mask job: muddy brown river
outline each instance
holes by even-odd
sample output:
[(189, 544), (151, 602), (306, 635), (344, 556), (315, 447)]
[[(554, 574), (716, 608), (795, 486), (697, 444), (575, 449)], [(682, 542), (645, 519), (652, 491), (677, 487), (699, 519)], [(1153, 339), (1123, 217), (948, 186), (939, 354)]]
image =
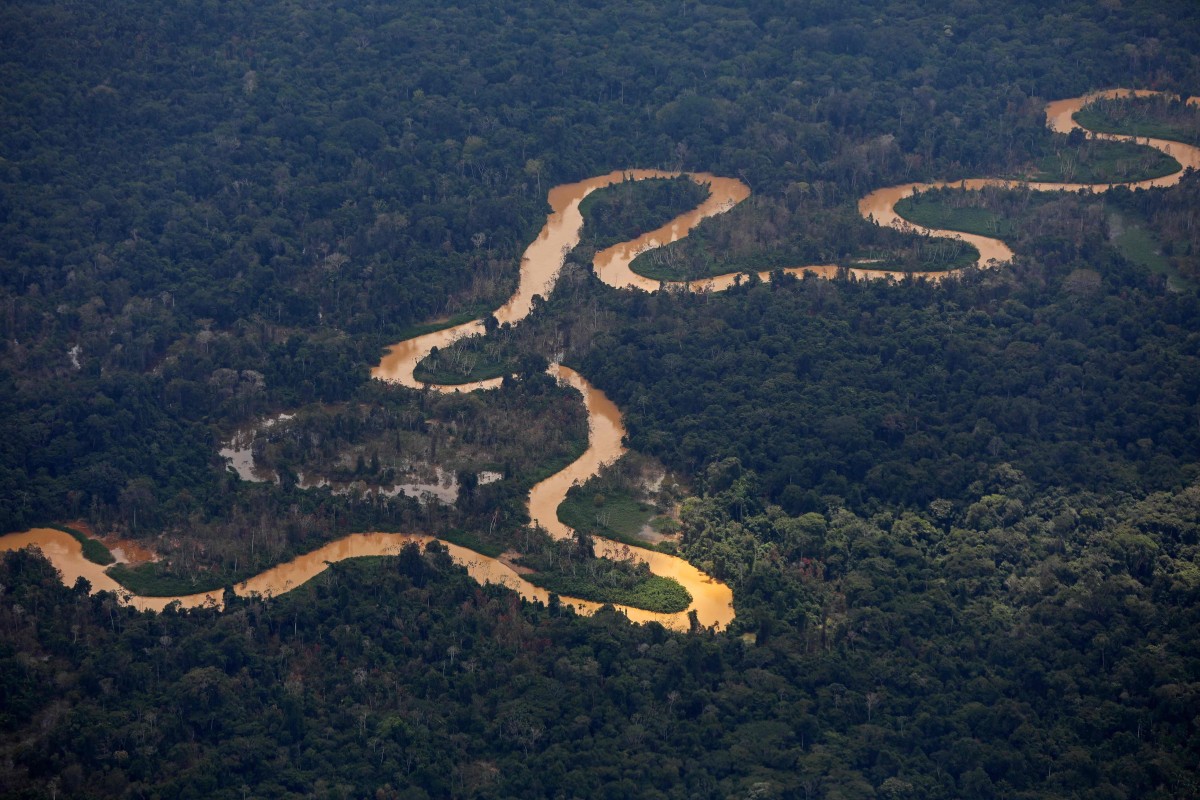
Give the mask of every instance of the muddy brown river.
[[(626, 170), (559, 186), (549, 192), (550, 213), (543, 230), (522, 256), (518, 291), (494, 314), (500, 322), (517, 323), (530, 314), (534, 295), (550, 296), (567, 253), (578, 243), (583, 221), (578, 205), (589, 193), (629, 178), (640, 180), (681, 174), (654, 170)], [(558, 539), (573, 533), (557, 519), (557, 510), (571, 485), (588, 479), (623, 453), (624, 427), (619, 409), (602, 393), (569, 367), (552, 365), (551, 373), (583, 394), (589, 421), (589, 443), (586, 452), (568, 467), (532, 488), (529, 499), (530, 517)], [(1104, 191), (1117, 186), (1140, 188), (1175, 185), (1183, 170), (1158, 179), (1116, 184), (1083, 184), (1015, 181), (987, 178), (950, 182), (911, 183), (874, 190), (858, 203), (861, 214), (877, 223), (920, 234), (961, 239), (979, 248), (981, 268), (994, 268), (1012, 259), (1012, 251), (998, 239), (913, 225), (895, 213), (896, 202), (917, 192), (945, 186), (979, 189), (987, 186), (1020, 187), (1040, 191)], [(664, 283), (635, 274), (629, 266), (638, 254), (680, 240), (704, 219), (729, 210), (748, 197), (751, 190), (739, 180), (700, 173), (684, 173), (712, 190), (706, 202), (658, 229), (596, 254), (594, 267), (599, 278), (613, 287), (657, 291)], [(237, 594), (279, 595), (313, 578), (334, 562), (356, 557), (394, 554), (407, 542), (428, 543), (434, 538), (423, 534), (362, 533), (349, 535), (236, 585)], [(220, 603), (220, 591), (176, 597), (132, 596), (104, 572), (103, 568), (83, 559), (80, 544), (68, 534), (52, 529), (36, 529), (0, 537), (0, 551), (37, 545), (55, 565), (69, 586), (80, 576), (90, 581), (94, 591), (111, 590), (138, 608), (159, 610), (176, 600), (186, 607)], [(691, 594), (699, 623), (721, 629), (735, 617), (730, 588), (677, 557), (597, 538), (596, 553), (615, 558), (632, 557), (648, 563), (652, 573), (677, 579)], [(417, 365), (434, 347), (443, 348), (464, 337), (484, 334), (482, 321), (477, 320), (392, 345), (371, 376), (415, 388), (425, 386), (412, 376)], [(548, 592), (528, 582), (503, 562), (443, 541), (452, 556), (476, 581), (504, 584), (528, 600), (547, 602)], [(1047, 123), (1055, 132), (1066, 133), (1077, 126), (1072, 115), (1094, 98), (1129, 95), (1130, 91), (1118, 89), (1050, 103), (1046, 109)], [(1094, 133), (1100, 138), (1144, 143), (1174, 157), (1185, 168), (1200, 169), (1200, 148), (1167, 140)], [(902, 279), (915, 275), (937, 281), (961, 271), (907, 273), (851, 266), (849, 273), (857, 279)], [(654, 620), (676, 629), (688, 628), (688, 612), (665, 614), (618, 606), (630, 619), (641, 622)], [(737, 274), (690, 282), (686, 288), (718, 292), (734, 284)], [(785, 269), (791, 273), (833, 277), (842, 267), (838, 265), (807, 265)], [(501, 379), (430, 389), (441, 391), (467, 391), (497, 387)], [(564, 596), (561, 601), (583, 613), (592, 613), (600, 604)], [(1139, 97), (1156, 94), (1139, 90)]]

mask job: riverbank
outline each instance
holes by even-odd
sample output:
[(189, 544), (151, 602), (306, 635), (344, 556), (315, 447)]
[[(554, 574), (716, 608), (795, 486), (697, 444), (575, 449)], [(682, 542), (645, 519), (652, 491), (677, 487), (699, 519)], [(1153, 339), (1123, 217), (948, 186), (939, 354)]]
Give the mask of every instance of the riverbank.
[[(590, 192), (619, 180), (670, 177), (680, 174), (653, 170), (618, 171), (550, 191), (551, 213), (541, 236), (525, 251), (517, 293), (494, 314), (499, 323), (516, 323), (531, 313), (536, 297), (546, 297), (552, 290), (566, 254), (578, 242), (581, 224), (580, 201)], [(570, 486), (589, 477), (623, 453), (624, 428), (618, 408), (603, 394), (568, 366), (551, 365), (550, 374), (581, 392), (587, 411), (590, 431), (586, 450), (568, 466), (535, 485), (529, 495), (530, 516), (558, 540), (575, 533), (558, 519), (558, 510)], [(983, 235), (915, 226), (896, 211), (897, 202), (929, 189), (952, 186), (970, 190), (988, 187), (1023, 188), (1038, 192), (1103, 191), (1120, 186), (1133, 189), (1175, 185), (1183, 171), (1168, 176), (1123, 183), (1093, 184), (1032, 182), (987, 178), (950, 182), (913, 183), (879, 189), (862, 198), (858, 206), (865, 219), (914, 233), (960, 239), (979, 250), (978, 268), (993, 268), (1009, 261), (1013, 254), (1001, 240)], [(624, 605), (621, 610), (637, 621), (654, 620), (678, 629), (688, 629), (692, 613), (703, 626), (725, 627), (733, 618), (733, 597), (728, 587), (675, 556), (597, 538), (594, 553), (601, 558), (634, 559), (645, 564), (653, 575), (678, 582), (693, 597), (687, 613), (658, 614)], [(596, 274), (612, 287), (656, 290), (660, 285), (628, 270), (636, 253), (680, 239), (704, 218), (727, 211), (750, 195), (748, 187), (738, 180), (688, 172), (691, 180), (711, 186), (711, 194), (698, 208), (629, 243), (618, 245), (596, 256)], [(434, 538), (416, 533), (355, 533), (243, 581), (234, 588), (237, 593), (278, 594), (303, 583), (325, 569), (328, 562), (357, 557), (392, 554), (409, 541), (428, 545)], [(68, 581), (85, 576), (96, 590), (124, 591), (114, 579), (83, 556), (83, 544), (64, 531), (38, 529), (0, 538), (0, 548), (12, 549), (33, 544), (43, 548)], [(483, 321), (473, 320), (395, 344), (371, 375), (418, 389), (424, 385), (414, 377), (415, 365), (431, 351), (465, 336), (485, 333)], [(549, 596), (500, 560), (450, 544), (451, 556), (479, 580), (509, 584), (527, 599), (546, 601)], [(962, 272), (909, 272), (858, 266), (819, 265), (787, 268), (785, 272), (831, 277), (840, 273), (866, 280), (922, 277), (937, 281)], [(1090, 99), (1107, 93), (1049, 103), (1045, 111), (1051, 128), (1063, 134), (1079, 127), (1073, 115)], [(213, 591), (199, 594), (156, 598), (123, 594), (126, 600), (140, 607), (160, 608), (173, 601), (186, 605), (221, 603)], [(1200, 148), (1151, 138), (1146, 143), (1176, 159), (1185, 168), (1200, 168)], [(738, 273), (681, 285), (689, 290), (720, 291), (741, 279)], [(430, 386), (437, 391), (465, 391), (498, 387), (500, 379), (455, 386)], [(563, 601), (590, 614), (600, 603), (563, 597)], [(1096, 134), (1119, 142), (1133, 139), (1113, 134)]]

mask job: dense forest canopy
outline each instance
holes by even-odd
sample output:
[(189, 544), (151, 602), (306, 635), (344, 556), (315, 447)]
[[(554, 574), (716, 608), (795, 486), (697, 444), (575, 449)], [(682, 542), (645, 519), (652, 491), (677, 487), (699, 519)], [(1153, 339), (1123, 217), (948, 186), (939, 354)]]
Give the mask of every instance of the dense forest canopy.
[[(1200, 483), (1200, 235), (1197, 175), (1168, 190), (1034, 197), (1023, 191), (925, 197), (918, 213), (984, 226), (1018, 253), (1010, 267), (940, 284), (754, 279), (721, 296), (617, 291), (598, 283), (588, 265), (596, 248), (661, 223), (695, 186), (617, 187), (592, 199), (583, 241), (527, 322), (469, 345), (513, 374), (491, 395), (440, 396), (369, 381), (384, 346), (437, 326), (484, 316), (514, 291), (520, 255), (542, 225), (551, 186), (632, 166), (708, 172), (745, 180), (754, 196), (665, 251), (657, 267), (686, 275), (876, 257), (920, 268), (925, 244), (859, 218), (855, 202), (870, 189), (909, 181), (1034, 174), (1077, 165), (1154, 168), (1134, 151), (1068, 140), (1045, 129), (1044, 102), (1114, 85), (1200, 93), (1200, 6), (1174, 0), (726, 2), (254, 3), (11, 3), (0, 14), (0, 533), (71, 520), (154, 546), (165, 559), (125, 578), (164, 592), (223, 586), (355, 530), (422, 530), (494, 555), (530, 542), (525, 493), (584, 448), (578, 396), (544, 375), (547, 359), (562, 355), (623, 409), (631, 447), (679, 481), (664, 492), (671, 548), (733, 587), (738, 619), (729, 631), (679, 634), (603, 612), (589, 619), (469, 581), (440, 550), (336, 567), (312, 585), (274, 600), (229, 599), (230, 609), (144, 614), (59, 582), (42, 559), (18, 552), (0, 564), (0, 793), (14, 797), (393, 797), (1182, 798), (1200, 795), (1198, 498)], [(377, 483), (403, 460), (412, 469), (450, 468), (459, 490), (455, 504), (297, 486), (305, 468)], [(1195, 115), (1179, 103), (1111, 101), (1086, 112), (1107, 130), (1195, 137)], [(255, 443), (280, 482), (242, 482), (216, 453), (235, 431), (284, 411), (298, 415), (284, 433)], [(634, 478), (609, 475), (604, 490), (633, 498)], [(538, 538), (529, 563), (560, 555)]]
[[(788, 208), (786, 219), (768, 209), (740, 228), (769, 251), (780, 223), (795, 231), (853, 200), (867, 188), (906, 179), (1001, 172), (1057, 147), (1043, 126), (1038, 99), (1123, 83), (1189, 90), (1200, 83), (1190, 4), (1012, 4), (998, 10), (964, 1), (917, 13), (906, 4), (800, 3), (768, 14), (751, 4), (629, 4), (614, 32), (610, 9), (569, 3), (460, 8), (416, 5), (186, 5), (144, 13), (135, 6), (10, 4), (3, 12), (5, 134), (0, 222), (7, 396), (13, 399), (2, 518), (15, 528), (63, 506), (67, 490), (110, 504), (126, 481), (142, 475), (166, 482), (145, 459), (107, 452), (107, 463), (134, 460), (110, 480), (82, 475), (113, 431), (124, 444), (151, 427), (174, 442), (199, 432), (166, 432), (181, 416), (195, 423), (248, 416), (270, 405), (348, 397), (379, 345), (440, 314), (493, 307), (512, 289), (515, 259), (540, 222), (543, 190), (554, 183), (629, 165), (691, 167), (745, 177), (765, 202)], [(847, 214), (836, 227), (839, 254), (877, 236), (870, 225)], [(129, 393), (140, 380), (153, 382), (174, 412), (161, 423)], [(266, 384), (211, 385), (218, 368), (263, 373)], [(188, 486), (203, 485), (201, 448), (179, 455)], [(46, 391), (63, 391), (62, 400), (44, 404)], [(829, 246), (795, 251), (824, 257)], [(101, 406), (64, 410), (72, 401)], [(102, 383), (118, 373), (120, 390)]]

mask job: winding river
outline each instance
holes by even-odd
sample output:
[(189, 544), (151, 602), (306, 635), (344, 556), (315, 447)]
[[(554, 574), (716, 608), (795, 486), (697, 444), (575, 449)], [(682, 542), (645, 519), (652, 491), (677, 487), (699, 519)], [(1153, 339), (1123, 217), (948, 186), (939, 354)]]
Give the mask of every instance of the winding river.
[[(1167, 176), (1138, 182), (1099, 184), (1054, 183), (983, 178), (949, 182), (911, 183), (875, 190), (861, 199), (858, 208), (865, 219), (917, 234), (963, 239), (980, 250), (979, 268), (993, 268), (1010, 261), (1014, 253), (998, 239), (955, 231), (931, 229), (909, 223), (895, 212), (895, 203), (918, 192), (949, 186), (975, 190), (990, 186), (1048, 191), (1104, 191), (1115, 187), (1144, 188), (1175, 185), (1187, 168), (1200, 169), (1200, 148), (1162, 139), (1095, 133), (1100, 138), (1146, 144), (1175, 158), (1184, 169)], [(535, 295), (549, 297), (567, 255), (579, 241), (583, 222), (579, 203), (590, 193), (623, 180), (674, 177), (682, 173), (653, 170), (626, 170), (556, 187), (549, 192), (550, 213), (540, 234), (522, 256), (518, 291), (494, 314), (499, 322), (514, 324), (529, 316)], [(571, 485), (585, 480), (624, 454), (622, 418), (614, 403), (571, 368), (556, 364), (549, 369), (554, 376), (582, 393), (589, 421), (589, 444), (584, 454), (562, 471), (534, 486), (529, 497), (530, 517), (558, 539), (573, 533), (557, 519), (557, 510)], [(751, 190), (739, 180), (702, 173), (684, 173), (694, 181), (711, 186), (711, 195), (699, 206), (657, 229), (598, 253), (593, 261), (597, 277), (612, 287), (655, 291), (665, 284), (634, 273), (629, 266), (638, 254), (680, 240), (704, 219), (729, 210), (748, 197)], [(735, 617), (730, 588), (677, 557), (597, 538), (596, 554), (612, 557), (633, 557), (647, 563), (653, 573), (677, 579), (692, 594), (693, 604), (680, 614), (662, 614), (618, 606), (632, 621), (657, 621), (674, 629), (687, 629), (692, 610), (702, 625), (722, 629)], [(423, 534), (354, 533), (264, 572), (234, 587), (237, 594), (279, 595), (324, 572), (329, 563), (355, 557), (394, 554), (406, 543), (427, 544), (435, 539)], [(81, 545), (68, 534), (50, 528), (0, 536), (0, 551), (38, 545), (70, 584), (84, 576), (95, 591), (111, 590), (138, 608), (159, 610), (175, 601), (186, 607), (221, 604), (220, 591), (176, 597), (132, 596), (96, 565), (83, 559)], [(415, 366), (433, 350), (485, 332), (481, 319), (407, 340), (391, 347), (371, 376), (417, 389), (427, 386), (414, 378)], [(525, 580), (504, 562), (443, 541), (453, 558), (478, 581), (505, 584), (527, 600), (547, 602), (549, 593)], [(1131, 95), (1150, 96), (1157, 92), (1117, 89), (1049, 103), (1046, 108), (1047, 123), (1055, 132), (1066, 133), (1079, 126), (1072, 115), (1093, 99)], [(849, 275), (859, 280), (922, 278), (937, 281), (960, 274), (961, 270), (911, 273), (851, 266)], [(734, 284), (739, 275), (732, 274), (675, 285), (698, 291), (721, 291)], [(789, 273), (832, 277), (845, 268), (839, 265), (807, 265), (784, 269)], [(500, 378), (476, 383), (428, 387), (442, 392), (496, 388)], [(598, 603), (565, 597), (561, 600), (584, 614), (597, 610)]]

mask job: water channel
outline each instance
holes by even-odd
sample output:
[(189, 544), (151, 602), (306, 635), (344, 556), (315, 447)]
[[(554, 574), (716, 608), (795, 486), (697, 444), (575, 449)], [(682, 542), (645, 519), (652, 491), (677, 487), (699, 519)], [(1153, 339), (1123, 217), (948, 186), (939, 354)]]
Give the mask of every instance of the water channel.
[[(579, 203), (590, 193), (623, 180), (674, 177), (681, 173), (628, 169), (553, 188), (548, 195), (551, 212), (542, 231), (522, 256), (518, 291), (494, 314), (501, 323), (518, 323), (531, 312), (534, 295), (549, 297), (567, 254), (578, 244), (583, 222)], [(552, 364), (551, 373), (583, 394), (589, 421), (589, 443), (586, 452), (565, 469), (533, 487), (529, 499), (530, 517), (558, 539), (573, 533), (557, 519), (557, 509), (571, 485), (585, 480), (622, 455), (624, 430), (620, 412), (606, 396), (569, 367)], [(976, 189), (992, 186), (1048, 191), (1103, 191), (1119, 186), (1143, 188), (1175, 185), (1182, 178), (1182, 170), (1161, 178), (1118, 184), (1082, 184), (1020, 181), (986, 178), (949, 182), (911, 183), (874, 190), (859, 201), (860, 214), (876, 223), (927, 235), (962, 239), (980, 250), (979, 268), (994, 268), (1012, 259), (1012, 250), (995, 238), (912, 225), (895, 212), (895, 203), (915, 193), (946, 186)], [(629, 265), (638, 254), (680, 240), (704, 219), (731, 209), (751, 194), (742, 181), (700, 173), (686, 173), (691, 179), (709, 186), (712, 193), (701, 206), (644, 235), (596, 254), (594, 265), (598, 277), (610, 286), (655, 291), (664, 284), (632, 272)], [(597, 538), (596, 554), (617, 558), (632, 557), (646, 562), (654, 574), (675, 578), (692, 594), (693, 602), (687, 612), (664, 614), (618, 606), (629, 618), (640, 622), (655, 620), (675, 629), (686, 629), (690, 610), (702, 625), (723, 628), (735, 617), (731, 589), (677, 557)], [(394, 554), (407, 542), (426, 544), (434, 538), (423, 534), (360, 533), (349, 535), (284, 564), (280, 564), (234, 587), (237, 594), (279, 595), (324, 572), (328, 564), (350, 558)], [(221, 603), (219, 591), (176, 597), (131, 596), (98, 566), (85, 560), (79, 543), (65, 532), (42, 528), (0, 537), (0, 551), (37, 545), (61, 572), (67, 585), (86, 577), (94, 591), (111, 590), (138, 608), (159, 610), (175, 601), (186, 607)], [(443, 348), (464, 337), (485, 334), (481, 319), (403, 341), (391, 347), (371, 376), (417, 389), (427, 386), (414, 378), (415, 366), (435, 348)], [(464, 566), (475, 580), (507, 585), (527, 600), (547, 602), (548, 592), (528, 582), (504, 562), (443, 541), (455, 561)], [(1050, 103), (1046, 108), (1047, 123), (1055, 132), (1066, 133), (1078, 126), (1072, 115), (1092, 99), (1130, 95), (1131, 91), (1118, 89)], [(1184, 168), (1200, 169), (1200, 148), (1166, 140), (1095, 133), (1100, 138), (1146, 144), (1175, 158)], [(938, 281), (961, 271), (908, 273), (850, 266), (849, 275), (864, 280), (921, 277)], [(718, 292), (732, 285), (738, 276), (729, 275), (689, 282), (687, 289)], [(783, 270), (790, 273), (832, 277), (845, 267), (837, 265), (804, 265)], [(429, 387), (439, 391), (468, 391), (498, 387), (500, 379), (467, 384)], [(588, 614), (600, 606), (596, 603), (564, 596), (562, 602)], [(253, 464), (234, 464), (249, 472)], [(1139, 97), (1157, 94), (1139, 90)]]

